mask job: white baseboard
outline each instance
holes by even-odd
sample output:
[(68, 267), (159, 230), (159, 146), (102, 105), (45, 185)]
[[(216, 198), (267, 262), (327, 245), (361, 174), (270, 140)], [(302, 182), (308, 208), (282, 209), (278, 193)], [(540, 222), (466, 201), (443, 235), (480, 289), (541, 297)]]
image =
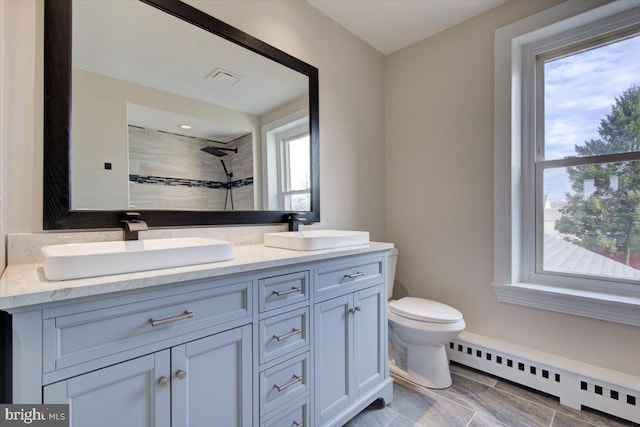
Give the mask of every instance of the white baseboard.
[(450, 360), (546, 393), (558, 397), (561, 404), (577, 409), (587, 407), (631, 421), (640, 423), (640, 377), (630, 375), (579, 362), (468, 332), (462, 332), (459, 337), (447, 344), (447, 353)]

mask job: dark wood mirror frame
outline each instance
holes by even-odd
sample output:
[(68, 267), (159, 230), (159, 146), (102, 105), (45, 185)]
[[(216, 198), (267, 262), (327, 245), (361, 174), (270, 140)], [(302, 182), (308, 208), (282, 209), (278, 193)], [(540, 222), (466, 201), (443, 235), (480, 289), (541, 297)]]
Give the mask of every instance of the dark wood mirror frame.
[[(71, 104), (72, 0), (45, 0), (44, 55), (44, 153), (43, 226), (44, 230), (66, 229), (119, 228), (126, 210), (71, 210), (71, 171), (70, 167), (71, 139)], [(309, 100), (311, 155), (311, 210), (298, 213), (313, 222), (320, 221), (319, 162), (319, 126), (318, 69), (179, 0), (139, 0), (176, 17), (308, 76), (309, 80)], [(286, 211), (191, 211), (169, 210), (141, 210), (142, 218), (151, 227), (257, 224), (284, 223), (292, 212)]]

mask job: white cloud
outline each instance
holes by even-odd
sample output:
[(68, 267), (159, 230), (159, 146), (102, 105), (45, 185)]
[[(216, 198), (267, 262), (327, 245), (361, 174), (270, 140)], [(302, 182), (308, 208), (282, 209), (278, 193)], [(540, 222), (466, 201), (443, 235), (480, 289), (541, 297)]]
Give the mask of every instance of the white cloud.
[(640, 85), (640, 35), (636, 37), (549, 62), (545, 66), (545, 149), (546, 159), (560, 158), (575, 155), (574, 145), (579, 145), (592, 138), (598, 138), (598, 127), (601, 119), (610, 111), (616, 97), (633, 85)]

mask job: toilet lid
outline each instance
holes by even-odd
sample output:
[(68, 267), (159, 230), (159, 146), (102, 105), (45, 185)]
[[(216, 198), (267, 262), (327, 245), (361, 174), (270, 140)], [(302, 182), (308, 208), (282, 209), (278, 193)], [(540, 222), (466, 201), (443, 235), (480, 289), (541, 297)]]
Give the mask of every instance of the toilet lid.
[(453, 323), (463, 319), (462, 313), (454, 308), (442, 303), (420, 298), (406, 297), (399, 300), (389, 302), (389, 311), (395, 314), (410, 319), (420, 321), (436, 323)]

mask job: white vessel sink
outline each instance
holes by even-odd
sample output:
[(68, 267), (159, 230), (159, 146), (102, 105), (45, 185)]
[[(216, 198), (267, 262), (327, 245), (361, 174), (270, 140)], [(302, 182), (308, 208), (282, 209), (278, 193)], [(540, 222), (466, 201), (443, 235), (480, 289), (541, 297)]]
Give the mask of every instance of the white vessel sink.
[(42, 248), (45, 259), (45, 277), (50, 280), (61, 280), (82, 278), (183, 266), (229, 260), (233, 258), (233, 244), (227, 241), (204, 238), (167, 238), (131, 241), (120, 241), (68, 244), (46, 246)]
[(367, 244), (369, 243), (369, 233), (361, 231), (321, 230), (304, 230), (306, 231), (267, 233), (264, 236), (264, 245), (266, 246), (303, 251), (308, 251), (337, 248)]

